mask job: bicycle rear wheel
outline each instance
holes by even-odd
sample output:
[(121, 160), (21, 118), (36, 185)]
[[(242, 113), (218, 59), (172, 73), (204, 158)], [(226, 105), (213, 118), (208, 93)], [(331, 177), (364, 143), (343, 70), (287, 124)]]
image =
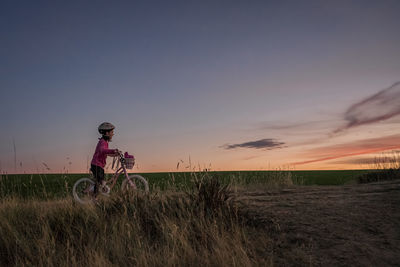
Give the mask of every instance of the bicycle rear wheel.
[(92, 179), (86, 178), (82, 178), (75, 182), (75, 183), (73, 187), (73, 196), (75, 200), (82, 204), (86, 204), (92, 202), (93, 198), (92, 197), (94, 193), (94, 189), (95, 183)]
[(121, 187), (122, 191), (129, 191), (148, 192), (149, 190), (149, 186), (147, 180), (143, 177), (139, 175), (130, 175), (128, 179), (123, 180)]

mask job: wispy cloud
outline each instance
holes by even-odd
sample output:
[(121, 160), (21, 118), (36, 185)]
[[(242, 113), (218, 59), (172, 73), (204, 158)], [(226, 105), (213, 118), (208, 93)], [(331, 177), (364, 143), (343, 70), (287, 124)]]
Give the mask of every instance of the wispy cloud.
[[(302, 131), (312, 129), (318, 129), (322, 128), (323, 129), (327, 128), (327, 126), (332, 121), (327, 121), (327, 119), (323, 120), (313, 121), (308, 121), (297, 123), (299, 122), (295, 123), (269, 122), (265, 122), (257, 124), (257, 129), (264, 130), (291, 130)], [(330, 127), (332, 127), (331, 124)]]
[(344, 119), (347, 121), (346, 125), (336, 129), (334, 133), (340, 132), (357, 126), (374, 123), (385, 120), (391, 118), (400, 114), (400, 82), (397, 82), (388, 88), (384, 89), (377, 93), (369, 97), (364, 100), (354, 104), (348, 108), (344, 115)]
[[(297, 136), (301, 134), (313, 135), (320, 134), (326, 135), (330, 137), (336, 136), (337, 134), (346, 130), (357, 126), (371, 124), (383, 121), (400, 115), (400, 81), (399, 81), (369, 97), (348, 107), (341, 118), (333, 118), (331, 117), (318, 120), (292, 123), (284, 122), (264, 122), (257, 125), (257, 130), (275, 130), (287, 134), (294, 132)], [(340, 126), (344, 122), (344, 125)]]
[(343, 160), (339, 160), (334, 162), (334, 163), (339, 164), (349, 164), (354, 165), (352, 164), (367, 165), (375, 165), (389, 163), (398, 163), (398, 158), (394, 156), (390, 157), (391, 156), (382, 157), (377, 156), (375, 157), (362, 158), (358, 158)]
[(340, 158), (359, 155), (374, 153), (383, 151), (387, 150), (400, 149), (400, 135), (392, 135), (389, 136), (377, 138), (366, 139), (350, 143), (340, 144), (316, 148), (308, 151), (302, 156), (304, 157), (313, 158), (305, 161), (297, 162), (293, 163), (293, 165), (300, 165), (330, 160)]
[(262, 149), (270, 150), (280, 148), (282, 148), (285, 143), (283, 142), (279, 142), (273, 139), (260, 139), (262, 140), (253, 141), (237, 144), (227, 144), (222, 146), (222, 148), (227, 149), (245, 148)]

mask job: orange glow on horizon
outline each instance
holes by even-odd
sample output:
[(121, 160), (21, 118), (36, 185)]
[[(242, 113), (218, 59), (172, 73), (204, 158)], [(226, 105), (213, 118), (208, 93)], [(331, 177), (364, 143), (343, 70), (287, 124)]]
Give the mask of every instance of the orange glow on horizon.
[[(380, 138), (374, 138), (363, 140), (357, 141), (352, 143), (348, 143), (315, 148), (308, 151), (302, 156), (308, 157), (312, 157), (315, 159), (291, 163), (294, 165), (300, 165), (325, 161), (346, 157), (369, 154), (391, 150), (398, 149), (400, 148), (400, 135), (393, 135)], [(392, 145), (397, 143), (398, 145)]]

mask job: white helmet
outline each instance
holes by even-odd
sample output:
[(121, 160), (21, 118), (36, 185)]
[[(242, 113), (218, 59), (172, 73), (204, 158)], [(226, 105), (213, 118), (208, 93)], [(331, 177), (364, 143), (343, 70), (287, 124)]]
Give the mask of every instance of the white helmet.
[(99, 125), (98, 129), (99, 133), (103, 135), (107, 132), (112, 130), (115, 129), (115, 126), (112, 124), (108, 122), (103, 122), (103, 123)]

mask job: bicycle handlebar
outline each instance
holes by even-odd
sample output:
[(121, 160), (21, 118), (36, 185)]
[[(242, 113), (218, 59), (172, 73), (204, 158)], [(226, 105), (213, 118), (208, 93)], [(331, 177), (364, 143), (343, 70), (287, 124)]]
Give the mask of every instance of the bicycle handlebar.
[(117, 169), (119, 166), (120, 161), (121, 163), (121, 164), (125, 162), (124, 156), (122, 152), (123, 151), (121, 151), (117, 149), (115, 150), (117, 151), (115, 156), (113, 160), (112, 167), (113, 170), (114, 168), (114, 166), (116, 161), (116, 157), (119, 157), (117, 164)]
[(123, 155), (122, 151), (121, 151), (117, 149), (116, 148), (118, 156), (123, 157)]
[[(117, 149), (116, 148), (117, 153), (116, 151), (116, 157), (120, 156), (119, 157), (119, 160), (118, 161), (122, 163), (120, 164), (124, 164), (126, 161), (125, 156), (122, 151), (121, 151)], [(116, 158), (114, 158), (113, 165), (113, 167), (116, 159)]]

